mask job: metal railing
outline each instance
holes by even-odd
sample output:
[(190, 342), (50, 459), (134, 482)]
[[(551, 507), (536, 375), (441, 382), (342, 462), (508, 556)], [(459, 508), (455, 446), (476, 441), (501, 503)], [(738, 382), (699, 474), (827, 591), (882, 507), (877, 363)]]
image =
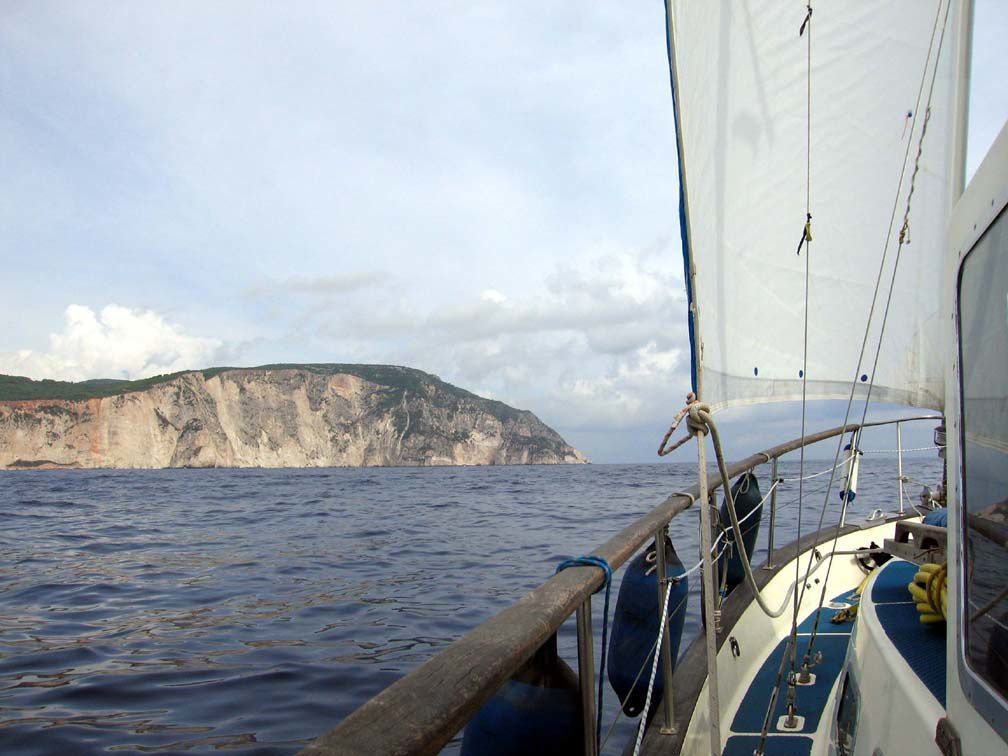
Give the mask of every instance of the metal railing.
[[(583, 710), (585, 754), (595, 756), (595, 678), (590, 596), (605, 583), (598, 567), (578, 566), (563, 570), (375, 696), (301, 752), (311, 756), (326, 754), (435, 754), (452, 739), (505, 682), (548, 640), (572, 614), (577, 613), (579, 672)], [(671, 494), (659, 505), (590, 553), (606, 560), (615, 572), (651, 539), (657, 540), (659, 565), (666, 560), (664, 535), (671, 520), (691, 506), (701, 496), (699, 483), (688, 490)], [(778, 458), (802, 447), (862, 428), (919, 420), (936, 420), (941, 416), (926, 416), (840, 426), (775, 446), (727, 466), (731, 478), (771, 461), (776, 481)], [(661, 647), (665, 688), (662, 733), (675, 733), (671, 685), (672, 661), (668, 642)], [(776, 514), (776, 490), (771, 501), (769, 552), (773, 552), (773, 533)], [(711, 479), (709, 496), (722, 485), (717, 475)], [(659, 580), (662, 595), (666, 586)]]

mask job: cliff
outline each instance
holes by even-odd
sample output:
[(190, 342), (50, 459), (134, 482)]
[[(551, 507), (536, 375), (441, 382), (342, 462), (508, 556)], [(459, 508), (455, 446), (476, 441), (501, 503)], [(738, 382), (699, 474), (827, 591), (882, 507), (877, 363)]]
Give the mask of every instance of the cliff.
[(276, 365), (257, 368), (216, 368), (135, 381), (93, 381), (69, 383), (0, 376), (0, 468), (63, 467), (153, 468), (176, 467), (305, 467), (330, 466), (556, 464), (588, 461), (532, 413), (474, 395), (420, 371), (403, 367), (368, 365)]

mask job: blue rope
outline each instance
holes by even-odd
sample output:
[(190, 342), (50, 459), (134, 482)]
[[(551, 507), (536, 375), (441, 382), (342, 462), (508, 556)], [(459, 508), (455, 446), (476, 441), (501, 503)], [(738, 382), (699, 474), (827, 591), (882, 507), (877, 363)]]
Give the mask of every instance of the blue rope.
[(595, 593), (605, 588), (605, 597), (603, 615), (602, 641), (598, 692), (596, 734), (596, 748), (600, 749), (602, 723), (605, 665), (606, 665), (608, 620), (610, 600), (610, 591), (613, 571), (606, 559), (592, 555), (579, 557), (566, 560), (557, 566), (556, 574), (567, 568), (577, 566), (595, 566), (603, 570), (605, 577), (604, 584)]

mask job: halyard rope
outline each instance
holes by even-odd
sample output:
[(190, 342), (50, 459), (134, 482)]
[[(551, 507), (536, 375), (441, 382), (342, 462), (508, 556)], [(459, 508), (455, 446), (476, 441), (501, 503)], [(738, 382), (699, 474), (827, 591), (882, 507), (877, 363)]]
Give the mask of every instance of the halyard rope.
[(763, 599), (752, 572), (751, 563), (742, 539), (740, 522), (737, 515), (719, 433), (707, 405), (695, 402), (690, 406), (689, 417), (689, 425), (691, 433), (704, 430), (710, 433), (721, 478), (725, 493), (725, 499), (730, 520), (746, 579), (757, 605), (770, 617), (778, 617), (782, 615), (796, 588), (795, 583), (790, 587), (781, 606), (775, 610), (770, 608)]

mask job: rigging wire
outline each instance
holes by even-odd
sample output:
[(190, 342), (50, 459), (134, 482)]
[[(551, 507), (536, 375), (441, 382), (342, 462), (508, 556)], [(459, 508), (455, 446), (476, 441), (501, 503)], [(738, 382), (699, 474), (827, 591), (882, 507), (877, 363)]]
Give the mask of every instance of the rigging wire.
[[(811, 245), (811, 133), (812, 111), (811, 86), (812, 20), (813, 9), (810, 2), (807, 6), (807, 14), (799, 35), (807, 28), (807, 107), (806, 130), (806, 212), (804, 302), (803, 347), (801, 419), (800, 477), (799, 484), (796, 550), (795, 581), (796, 587), (800, 577), (800, 545), (802, 530), (802, 515), (804, 499), (805, 443), (807, 428), (807, 407), (809, 292)], [(790, 634), (793, 640), (791, 647), (791, 667), (793, 675), (797, 662), (797, 634), (799, 603), (799, 592), (796, 588), (793, 598), (792, 622)], [(761, 736), (759, 751), (762, 752), (765, 736)], [(789, 715), (793, 715), (793, 707), (789, 707)]]
[[(943, 1), (939, 1), (915, 108), (911, 133), (915, 127), (921, 99), (931, 66), (935, 37), (941, 19), (941, 32), (938, 39), (927, 97), (927, 103), (918, 145), (918, 149), (906, 202), (903, 227), (900, 232), (876, 346), (874, 358), (863, 406), (861, 424), (864, 424), (872, 391), (901, 254), (903, 246), (909, 242), (909, 213), (929, 118), (933, 93), (947, 25), (951, 2), (945, 3), (944, 17), (942, 13)], [(860, 373), (865, 350), (892, 233), (893, 225), (906, 170), (912, 140), (908, 140), (898, 188), (894, 204), (871, 308), (855, 376)], [(817, 612), (804, 659), (809, 660), (818, 632), (819, 617)], [(853, 381), (843, 425), (847, 425), (857, 383), (856, 376)], [(819, 523), (820, 530), (834, 480), (831, 476)], [(819, 605), (824, 603), (831, 564), (823, 581)], [(839, 536), (841, 518), (834, 530), (833, 549)], [(842, 435), (838, 443), (836, 458), (841, 453)], [(813, 564), (810, 556), (809, 570)], [(804, 582), (801, 591), (803, 598)]]
[[(774, 709), (786, 659), (790, 656), (793, 678), (796, 661), (798, 614), (800, 602), (797, 587), (800, 576), (800, 543), (801, 539), (804, 486), (805, 443), (807, 419), (808, 331), (808, 316), (810, 260), (811, 244), (811, 132), (812, 110), (811, 85), (812, 25), (813, 7), (808, 1), (806, 15), (799, 29), (799, 38), (808, 32), (806, 39), (806, 94), (807, 98), (806, 135), (806, 220), (802, 237), (798, 247), (799, 255), (803, 244), (805, 249), (804, 312), (802, 368), (801, 427), (802, 444), (800, 454), (797, 530), (795, 566), (795, 577), (791, 626), (780, 669), (755, 753), (763, 755), (771, 714)], [(793, 716), (793, 693), (789, 691), (789, 716)], [(743, 560), (745, 555), (743, 546)]]

